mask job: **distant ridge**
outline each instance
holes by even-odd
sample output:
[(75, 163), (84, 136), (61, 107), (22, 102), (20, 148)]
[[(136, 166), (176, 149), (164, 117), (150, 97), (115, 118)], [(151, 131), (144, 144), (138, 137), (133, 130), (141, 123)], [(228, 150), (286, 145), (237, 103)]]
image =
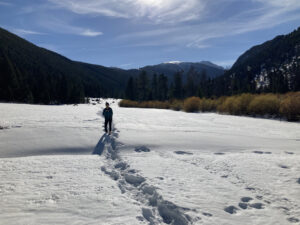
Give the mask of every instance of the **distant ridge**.
[(199, 78), (201, 74), (205, 73), (208, 78), (214, 78), (223, 75), (225, 71), (223, 67), (219, 66), (207, 61), (195, 62), (187, 62), (173, 61), (169, 61), (171, 62), (166, 62), (155, 65), (151, 65), (143, 67), (137, 70), (130, 70), (138, 73), (141, 71), (146, 71), (148, 75), (159, 74), (163, 74), (167, 76), (169, 81), (172, 81), (173, 79), (174, 74), (179, 72), (183, 75), (183, 80), (186, 81), (187, 77), (187, 75), (192, 68), (199, 76)]

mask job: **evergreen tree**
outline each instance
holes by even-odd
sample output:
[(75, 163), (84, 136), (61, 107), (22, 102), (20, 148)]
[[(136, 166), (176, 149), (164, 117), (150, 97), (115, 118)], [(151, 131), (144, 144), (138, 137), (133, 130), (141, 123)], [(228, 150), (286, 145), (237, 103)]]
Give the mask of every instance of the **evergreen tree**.
[(174, 94), (173, 92), (174, 98), (178, 99), (182, 99), (183, 95), (182, 77), (182, 76), (180, 72), (178, 72), (174, 74)]
[(163, 101), (167, 100), (168, 96), (168, 81), (167, 77), (164, 74), (160, 74), (158, 80), (158, 100)]
[(152, 78), (152, 82), (151, 87), (152, 85), (151, 90), (151, 95), (152, 99), (157, 100), (158, 98), (158, 85), (157, 74), (154, 74)]
[(192, 74), (188, 74), (187, 81), (187, 82), (185, 86), (185, 97), (197, 96), (196, 95), (196, 88), (197, 90), (194, 79)]
[(134, 85), (134, 81), (132, 76), (131, 76), (128, 81), (127, 84), (125, 91), (125, 95), (126, 99), (135, 100), (135, 96), (134, 93), (135, 95), (134, 91), (135, 93), (134, 87), (135, 89)]
[(149, 94), (148, 78), (147, 75), (146, 71), (143, 71), (139, 74), (137, 86), (138, 95), (138, 99), (139, 101), (143, 101), (148, 100)]

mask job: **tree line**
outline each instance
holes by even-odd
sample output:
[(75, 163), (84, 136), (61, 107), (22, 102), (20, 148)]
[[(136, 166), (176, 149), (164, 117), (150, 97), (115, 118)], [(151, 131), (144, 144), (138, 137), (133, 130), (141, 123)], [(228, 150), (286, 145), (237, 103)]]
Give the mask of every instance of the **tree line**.
[(214, 98), (222, 96), (227, 96), (236, 95), (244, 93), (250, 93), (254, 94), (265, 93), (285, 93), (289, 91), (300, 91), (300, 69), (298, 67), (293, 70), (293, 78), (288, 80), (289, 79), (280, 72), (272, 72), (268, 74), (269, 84), (268, 86), (257, 89), (256, 83), (254, 79), (254, 74), (250, 72), (245, 72), (244, 76), (233, 76), (227, 72), (222, 76), (214, 78), (208, 77), (205, 70), (201, 72), (196, 71), (191, 67), (185, 80), (180, 72), (175, 73), (172, 79), (168, 80), (168, 77), (163, 74), (157, 75), (158, 74), (148, 75), (144, 70), (136, 77), (130, 77), (127, 83), (124, 96), (127, 99), (137, 101), (145, 101), (156, 100), (163, 101), (171, 99), (184, 99), (193, 96), (204, 98)]
[(182, 72), (178, 72), (174, 74), (173, 79), (168, 80), (168, 77), (163, 74), (156, 75), (158, 74), (148, 75), (144, 70), (136, 77), (131, 76), (128, 81), (126, 86), (124, 98), (136, 101), (144, 101), (155, 100), (164, 101), (170, 99), (183, 99), (191, 96), (208, 97), (212, 95), (212, 87), (214, 84), (214, 79), (209, 78), (204, 70), (200, 73), (191, 68), (188, 73), (186, 80), (183, 80)]

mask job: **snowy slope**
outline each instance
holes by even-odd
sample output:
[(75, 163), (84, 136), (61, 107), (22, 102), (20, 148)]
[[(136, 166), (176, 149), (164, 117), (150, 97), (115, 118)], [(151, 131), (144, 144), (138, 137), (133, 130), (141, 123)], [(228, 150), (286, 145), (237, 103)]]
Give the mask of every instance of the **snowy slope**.
[(0, 224), (161, 224), (165, 223), (186, 224), (299, 224), (300, 214), (300, 124), (261, 119), (230, 116), (210, 113), (204, 114), (191, 114), (166, 110), (146, 109), (130, 109), (117, 107), (117, 101), (110, 100), (114, 113), (114, 131), (112, 136), (103, 135), (101, 111), (103, 104), (70, 106), (45, 106), (14, 104), (0, 104), (0, 126), (9, 128), (0, 130)]

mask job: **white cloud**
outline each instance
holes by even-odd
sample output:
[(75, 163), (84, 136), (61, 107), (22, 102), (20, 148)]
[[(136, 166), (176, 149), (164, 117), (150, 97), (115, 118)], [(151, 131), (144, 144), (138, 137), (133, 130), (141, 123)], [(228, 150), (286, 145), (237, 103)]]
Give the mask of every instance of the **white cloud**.
[(43, 35), (46, 33), (43, 33), (31, 30), (21, 29), (13, 28), (15, 29), (11, 29), (12, 32), (16, 34), (21, 36), (30, 35)]
[(122, 64), (118, 66), (119, 68), (128, 69), (133, 68), (133, 65), (135, 64), (131, 63), (124, 63), (126, 64)]
[(83, 1), (79, 0), (48, 0), (56, 5), (69, 10), (75, 13), (82, 14), (96, 14), (111, 17), (125, 18), (132, 19), (138, 19), (143, 18), (156, 23), (170, 23), (187, 21), (191, 20), (198, 19), (203, 16), (206, 3), (208, 0), (136, 0), (87, 0)]
[(83, 30), (80, 34), (80, 35), (85, 36), (93, 37), (103, 35), (103, 33), (101, 32), (93, 31), (89, 29), (85, 30)]
[(46, 29), (51, 31), (53, 32), (65, 34), (72, 34), (81, 36), (94, 37), (99, 36), (104, 34), (102, 32), (90, 29), (72, 25), (66, 22), (59, 19), (50, 18), (52, 19), (39, 21), (39, 25)]
[[(209, 40), (227, 36), (240, 34), (262, 29), (273, 27), (280, 24), (295, 20), (300, 19), (300, 13), (296, 14), (300, 9), (300, 0), (244, 0), (245, 7), (241, 6), (237, 7), (238, 11), (234, 11), (234, 4), (240, 4), (241, 0), (217, 0), (215, 1), (203, 0), (103, 0), (47, 0), (56, 7), (60, 7), (78, 14), (87, 15), (98, 15), (110, 17), (124, 18), (129, 20), (133, 20), (139, 24), (144, 24), (140, 31), (133, 32), (120, 35), (114, 39), (125, 43), (129, 46), (141, 46), (178, 45), (195, 48), (206, 48), (210, 47)], [(75, 28), (69, 28), (65, 30), (82, 35), (91, 36), (101, 35), (101, 32), (86, 30)], [(226, 16), (222, 15), (223, 12), (231, 12)], [(150, 21), (153, 26), (148, 26)]]
[[(219, 38), (241, 34), (262, 29), (271, 28), (278, 25), (292, 21), (300, 20), (300, 0), (250, 0), (247, 2), (255, 2), (255, 8), (241, 10), (237, 13), (232, 12), (232, 15), (227, 17), (222, 20), (216, 20), (214, 17), (218, 18), (219, 16), (210, 12), (213, 16), (204, 22), (198, 22), (190, 24), (179, 23), (175, 26), (169, 26), (162, 28), (130, 33), (124, 35), (120, 35), (117, 39), (127, 41), (134, 40), (134, 46), (142, 46), (179, 45), (194, 48), (206, 48), (210, 47), (209, 41), (215, 38)], [(238, 2), (238, 0), (229, 0), (231, 3)]]

